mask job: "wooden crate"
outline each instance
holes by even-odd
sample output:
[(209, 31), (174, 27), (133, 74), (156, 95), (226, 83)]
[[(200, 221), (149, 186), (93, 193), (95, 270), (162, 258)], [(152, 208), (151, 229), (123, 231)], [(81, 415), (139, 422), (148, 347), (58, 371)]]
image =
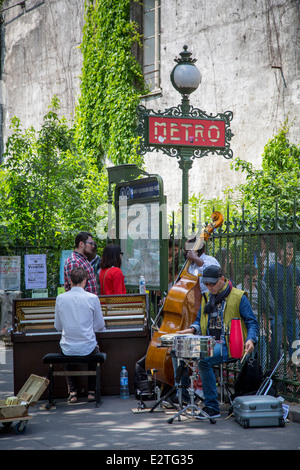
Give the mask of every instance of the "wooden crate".
[(11, 405), (7, 405), (5, 400), (0, 400), (0, 420), (10, 418), (23, 417), (28, 415), (28, 409), (30, 406), (34, 406), (49, 384), (49, 380), (43, 377), (31, 374), (27, 381), (21, 389), (17, 394), (18, 400), (17, 404)]

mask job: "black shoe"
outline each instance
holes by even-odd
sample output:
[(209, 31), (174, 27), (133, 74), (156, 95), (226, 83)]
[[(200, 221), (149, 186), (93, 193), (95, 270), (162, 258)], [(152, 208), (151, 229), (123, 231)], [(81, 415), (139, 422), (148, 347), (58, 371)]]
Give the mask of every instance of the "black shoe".
[[(204, 407), (202, 410), (205, 414), (200, 414), (196, 416), (199, 419), (208, 419), (208, 417), (211, 418), (217, 418), (221, 416), (220, 412), (211, 408), (207, 407)], [(206, 413), (206, 415), (208, 415), (209, 416), (205, 416)]]

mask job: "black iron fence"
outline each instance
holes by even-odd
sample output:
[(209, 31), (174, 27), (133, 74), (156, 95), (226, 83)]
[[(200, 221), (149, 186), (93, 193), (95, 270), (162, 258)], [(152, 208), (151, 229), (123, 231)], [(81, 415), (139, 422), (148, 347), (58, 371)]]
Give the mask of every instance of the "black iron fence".
[[(300, 334), (299, 330), (300, 316), (300, 234), (299, 219), (294, 211), (294, 216), (282, 218), (264, 219), (258, 217), (245, 219), (244, 215), (239, 219), (230, 220), (228, 211), (227, 218), (221, 227), (206, 244), (206, 253), (215, 257), (219, 262), (226, 277), (231, 280), (233, 285), (247, 292), (254, 312), (257, 317), (260, 328), (259, 342), (256, 348), (263, 372), (268, 375), (273, 369), (283, 353), (285, 357), (276, 371), (275, 378), (277, 392), (283, 397), (296, 402), (300, 402)], [(224, 373), (228, 381), (234, 381), (239, 365), (228, 366)]]

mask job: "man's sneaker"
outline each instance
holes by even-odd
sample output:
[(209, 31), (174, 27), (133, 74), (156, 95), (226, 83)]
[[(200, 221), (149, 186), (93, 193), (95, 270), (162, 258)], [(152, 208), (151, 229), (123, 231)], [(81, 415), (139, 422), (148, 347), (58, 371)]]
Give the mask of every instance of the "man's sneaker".
[(195, 416), (199, 419), (217, 418), (221, 416), (220, 412), (208, 407), (205, 407), (201, 410), (205, 413), (201, 414), (201, 411), (199, 415)]

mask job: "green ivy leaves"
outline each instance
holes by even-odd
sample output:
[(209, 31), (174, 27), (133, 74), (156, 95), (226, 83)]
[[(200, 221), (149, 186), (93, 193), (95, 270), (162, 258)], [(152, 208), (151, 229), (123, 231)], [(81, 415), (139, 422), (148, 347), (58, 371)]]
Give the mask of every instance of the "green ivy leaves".
[(94, 2), (87, 0), (86, 5), (86, 14), (82, 46), (83, 60), (81, 92), (77, 109), (76, 139), (83, 152), (88, 152), (91, 157), (97, 164), (99, 169), (103, 168), (106, 158), (114, 165), (125, 163), (136, 159), (139, 164), (141, 159), (136, 155), (136, 140), (135, 136), (136, 122), (136, 108), (139, 103), (140, 97), (144, 90), (144, 81), (141, 68), (132, 53), (132, 46), (134, 42), (140, 40), (136, 24), (130, 21), (130, 0), (124, 0), (120, 2), (113, 2), (106, 0), (98, 0)]

